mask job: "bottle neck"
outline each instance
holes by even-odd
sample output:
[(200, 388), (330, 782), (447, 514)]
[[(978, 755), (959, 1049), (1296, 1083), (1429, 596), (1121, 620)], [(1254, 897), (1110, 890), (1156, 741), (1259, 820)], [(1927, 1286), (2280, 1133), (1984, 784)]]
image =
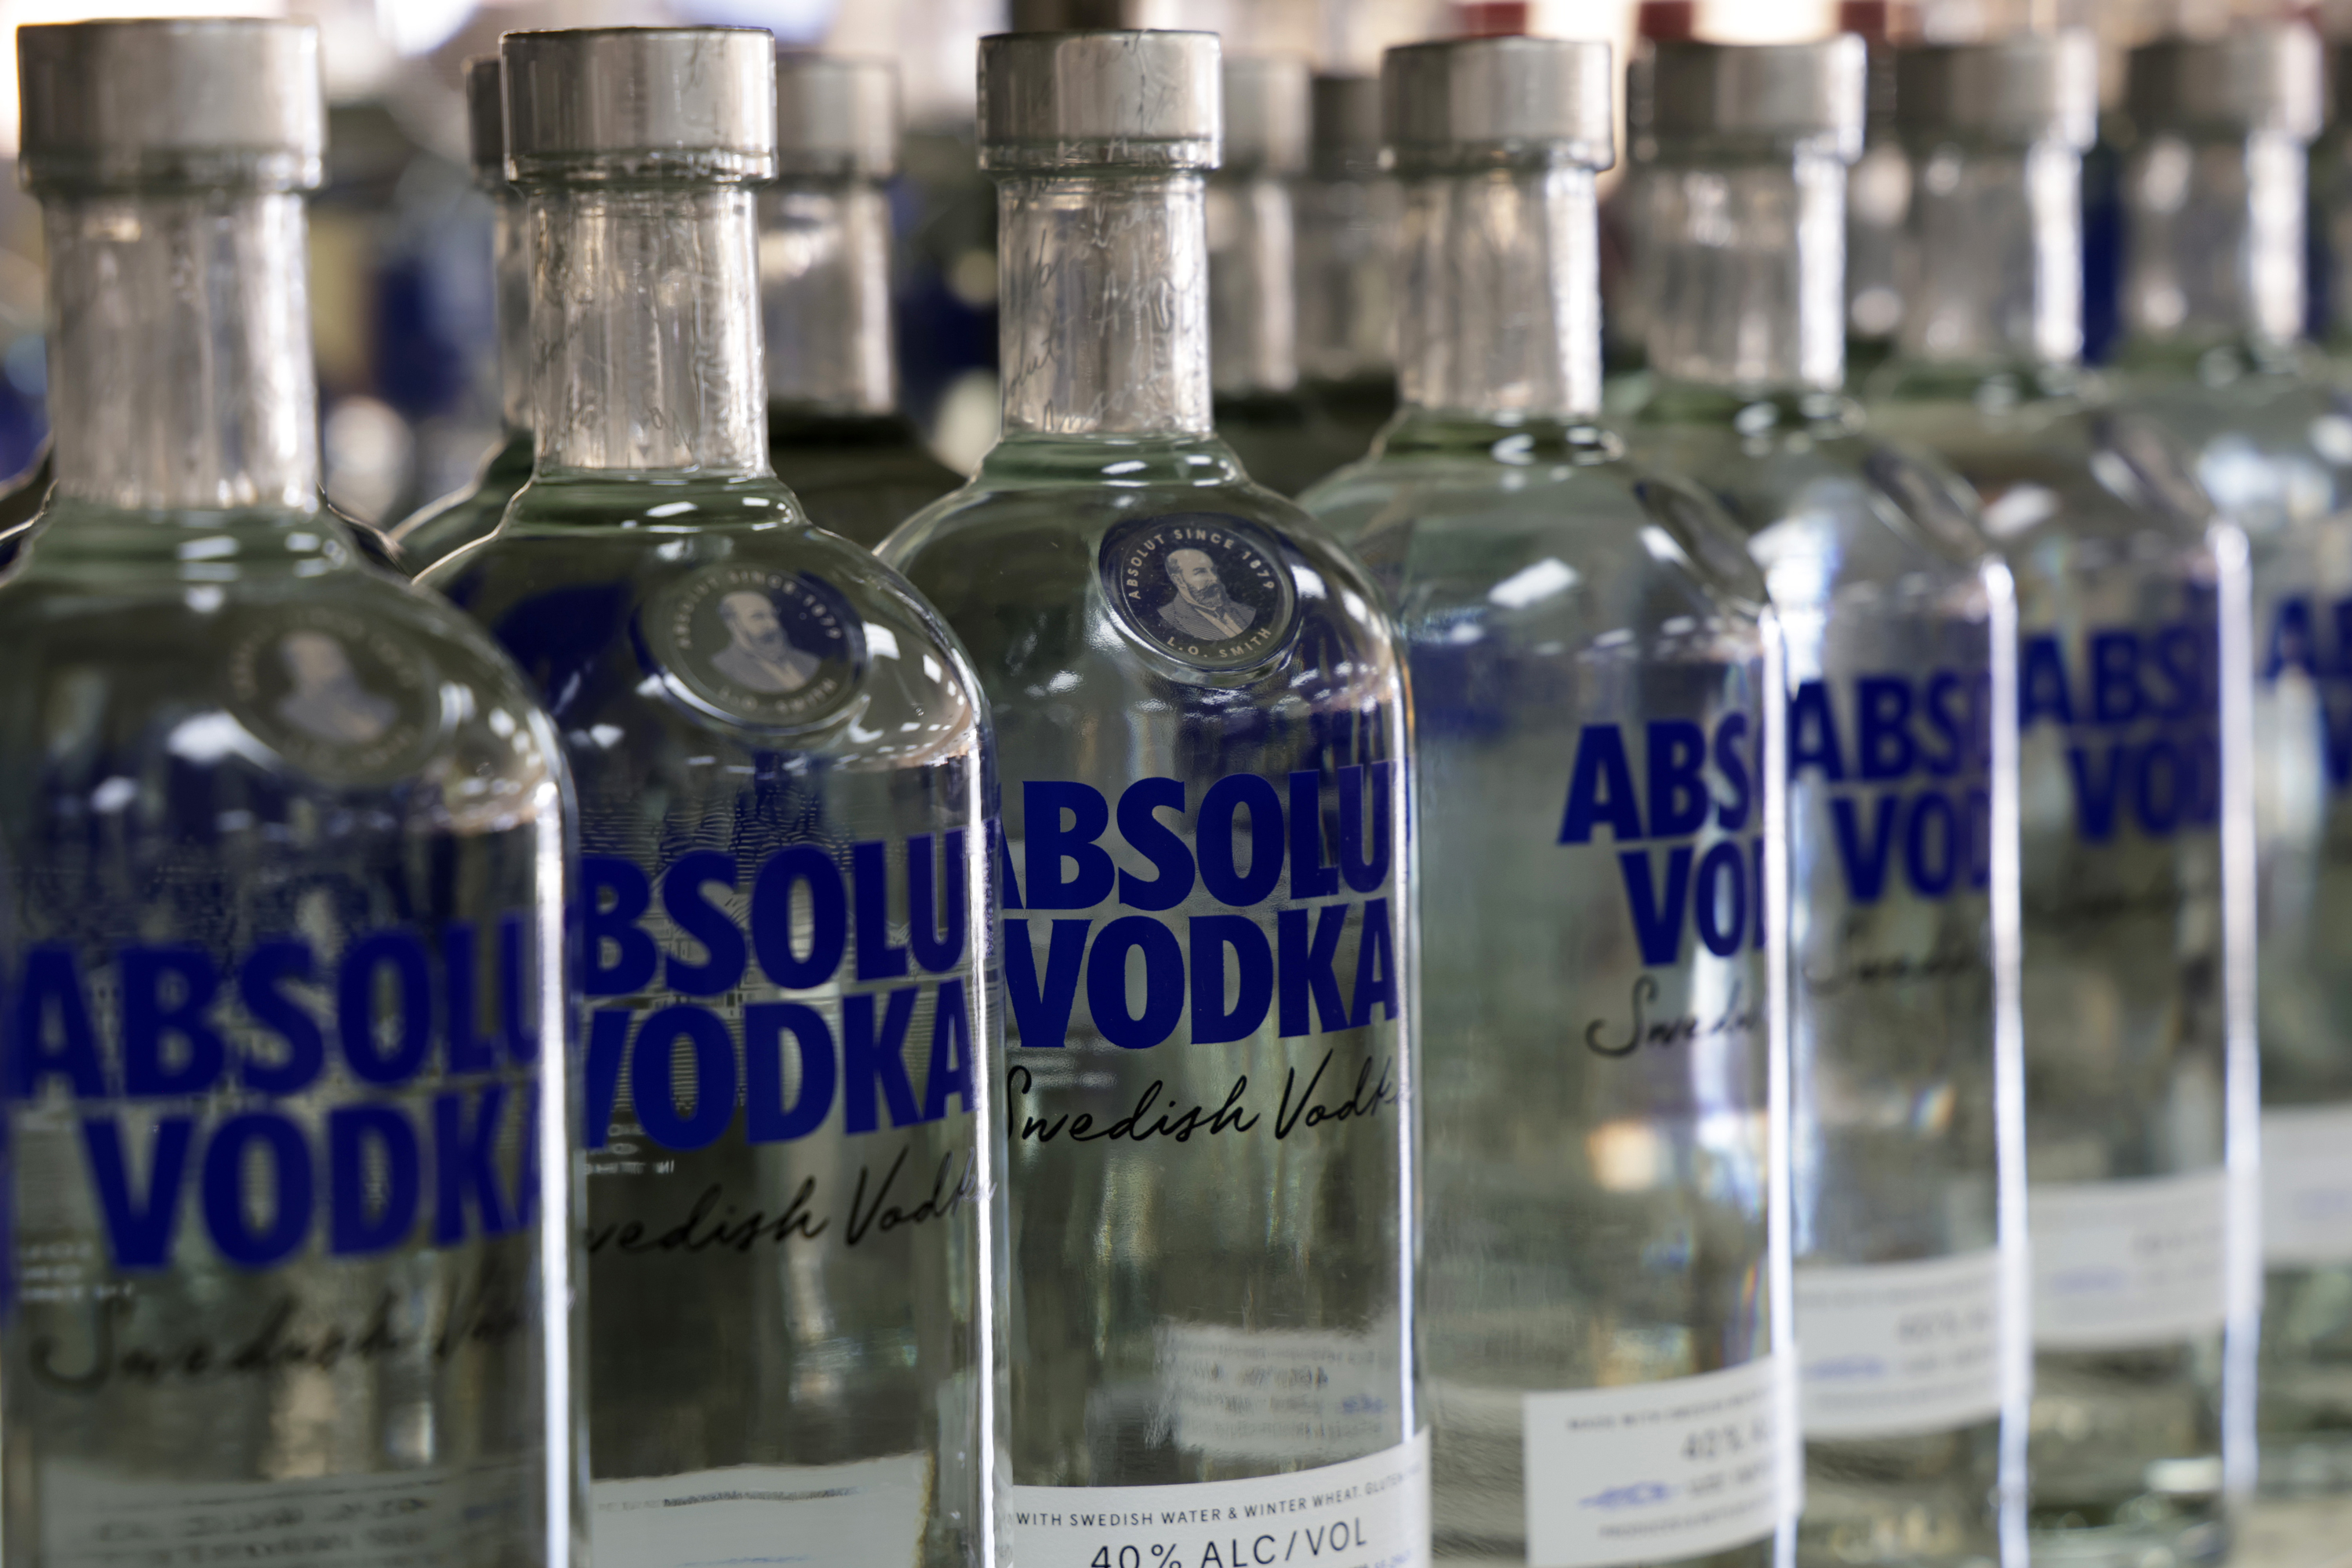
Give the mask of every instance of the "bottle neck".
[(1831, 152), (1804, 151), (1764, 162), (1704, 162), (1685, 155), (1670, 157), (1643, 169), (1638, 186), (1644, 207), (1639, 227), (1649, 364), (1662, 379), (1727, 388), (1744, 394), (1835, 389), (1843, 377), (1844, 164)]
[(2080, 153), (2069, 144), (2046, 140), (2025, 148), (1938, 146), (1923, 161), (1915, 182), (1910, 221), (1918, 271), (1902, 327), (1901, 350), (1906, 359), (1987, 367), (2072, 365), (2082, 356), (2083, 256)]
[(494, 208), (492, 236), (495, 313), (502, 422), (509, 434), (528, 432), (532, 426), (530, 300), (532, 271), (529, 247), (528, 215), (522, 195), (512, 186), (500, 186), (493, 195)]
[(999, 189), (1004, 425), (1006, 433), (1202, 435), (1212, 430), (1203, 179), (1194, 172), (1013, 175)]
[(1592, 171), (1570, 165), (1533, 163), (1413, 177), (1405, 183), (1398, 326), (1400, 396), (1411, 406), (1486, 418), (1591, 417), (1601, 409), (1601, 375), (1596, 191)]
[(1295, 190), (1297, 268), (1297, 357), (1303, 375), (1329, 383), (1388, 378), (1395, 374), (1397, 308), (1394, 278), (1401, 194), (1394, 181), (1368, 175), (1359, 178), (1315, 178)]
[(313, 511), (318, 506), (317, 402), (307, 287), (306, 220), (301, 196), (288, 193), (189, 191), (97, 195), (53, 194), (43, 205), (55, 337), (49, 353), (49, 395), (57, 489), (66, 497), (122, 510), (218, 510), (266, 506)]
[(2125, 177), (2129, 249), (2123, 309), (2135, 343), (2198, 351), (2234, 344), (2276, 347), (2293, 342), (2301, 333), (2305, 303), (2305, 150), (2298, 141), (2278, 133), (2259, 133), (2238, 141), (2156, 136), (2132, 154)]
[(1257, 170), (1212, 177), (1207, 187), (1205, 211), (1209, 257), (1212, 383), (1218, 395), (1289, 392), (1298, 380), (1296, 261), (1293, 201), (1286, 181)]
[(541, 472), (614, 472), (732, 477), (767, 474), (755, 197), (744, 186), (699, 184), (646, 187), (558, 187), (534, 190), (529, 197), (534, 277), (531, 331), (537, 463)]
[(772, 402), (827, 414), (880, 415), (896, 407), (890, 290), (890, 217), (886, 193), (867, 181), (844, 181), (773, 186), (761, 196), (760, 263), (768, 396)]

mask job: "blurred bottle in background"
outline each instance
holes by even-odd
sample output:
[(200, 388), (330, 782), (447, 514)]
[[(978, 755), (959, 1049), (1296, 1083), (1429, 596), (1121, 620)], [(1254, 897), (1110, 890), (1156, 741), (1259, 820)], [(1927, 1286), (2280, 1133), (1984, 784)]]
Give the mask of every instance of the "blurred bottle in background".
[(488, 534), (497, 524), (509, 498), (530, 479), (532, 464), (530, 362), (530, 264), (521, 194), (506, 179), (501, 64), (495, 56), (469, 62), (467, 78), (469, 148), (475, 178), (493, 204), (490, 258), (495, 293), (496, 361), (500, 392), (501, 439), (469, 484), (408, 518), (392, 531), (404, 570), (417, 574), (451, 552)]
[(1220, 163), (1208, 180), (1205, 216), (1209, 256), (1211, 362), (1216, 429), (1256, 481), (1290, 496), (1356, 453), (1324, 454), (1312, 411), (1300, 393), (1293, 184), (1307, 168), (1309, 131), (1309, 71), (1302, 58), (1228, 54), (1223, 63), (1224, 126)]
[[(1996, 1556), (2004, 1436), (2022, 1430), (2023, 1376), (2003, 1376), (2002, 1355), (2018, 1342), (2010, 1289), (2021, 1238), (2013, 1187), (2019, 1126), (2014, 1037), (1999, 1027), (1994, 915), (2013, 870), (1994, 843), (1995, 805), (2014, 784), (2009, 723), (1995, 689), (2012, 651), (2006, 573), (1985, 569), (1964, 485), (1870, 430), (1844, 395), (1843, 195), (1845, 166), (1862, 152), (1866, 51), (1847, 35), (1820, 43), (1742, 47), (1654, 43), (1636, 60), (1635, 129), (1650, 155), (1638, 221), (1654, 391), (1627, 434), (1638, 458), (1698, 482), (1727, 507), (1767, 584), (1787, 651), (1789, 1015), (1796, 1365), (1805, 1417), (1805, 1510), (1794, 1541), (1801, 1563), (1964, 1561)], [(1912, 1336), (1922, 1316), (1942, 1330), (1927, 1355)]]
[(1837, 30), (1862, 36), (1867, 47), (1867, 100), (1864, 151), (1849, 173), (1846, 208), (1847, 262), (1845, 285), (1848, 379), (1857, 385), (1893, 353), (1904, 311), (1906, 220), (1912, 195), (1912, 164), (1895, 125), (1896, 94), (1895, 51), (1913, 29), (1915, 19), (1902, 0), (1840, 0)]
[(770, 462), (814, 522), (869, 549), (908, 515), (962, 482), (929, 450), (917, 428), (898, 409), (891, 269), (891, 211), (885, 185), (897, 167), (900, 114), (895, 72), (886, 63), (785, 51), (777, 59), (778, 178), (761, 192), (761, 285), (765, 339)]
[(2305, 250), (2311, 261), (2306, 281), (2309, 299), (2306, 313), (2312, 336), (2324, 344), (2341, 376), (2352, 369), (2352, 41), (2338, 39), (2326, 50), (2330, 121), (2311, 151), (2309, 174), (2311, 237)]
[[(2254, 592), (2253, 730), (2257, 821), (2263, 1247), (2259, 1425), (2264, 1484), (2294, 1490), (2352, 1485), (2352, 421), (2319, 356), (2298, 342), (2305, 321), (2305, 144), (2321, 126), (2320, 43), (2300, 22), (2242, 24), (2218, 38), (2152, 42), (2131, 52), (2126, 102), (2137, 136), (2123, 174), (2128, 247), (2122, 305), (2127, 337), (2118, 363), (2127, 396), (2173, 432), (2214, 503), (2250, 536)], [(2243, 1401), (2221, 1413), (2230, 1441), (2252, 1436)], [(2245, 1482), (2252, 1453), (2231, 1451), (2232, 1483)]]
[(2251, 1090), (2251, 1059), (2231, 1007), (2245, 1005), (2250, 784), (2242, 749), (2226, 764), (2223, 740), (2246, 718), (2246, 576), (2243, 534), (2222, 523), (2153, 422), (2106, 408), (2081, 367), (2081, 154), (2095, 130), (2097, 52), (2089, 34), (1903, 52), (1897, 117), (1916, 161), (1912, 240), (1917, 268), (1895, 359), (1872, 382), (1876, 427), (1934, 450), (1969, 480), (1982, 502), (1986, 543), (2010, 563), (2019, 591), (2022, 1009), (2035, 1344), (2032, 1513), (2038, 1549), (2071, 1561), (2136, 1563), (2150, 1552), (2210, 1555), (2218, 1515), (2231, 1193), (2228, 1101)]
[(1724, 519), (1693, 487), (1625, 462), (1622, 439), (1601, 426), (1594, 174), (1613, 158), (1613, 63), (1607, 44), (1491, 37), (1394, 48), (1386, 58), (1390, 135), (1405, 207), (1399, 331), (1404, 406), (1376, 455), (1311, 490), (1304, 504), (1363, 557), (1401, 610), (1413, 686), (1426, 996), (1422, 1337), (1433, 1446), (1434, 1557), (1443, 1563), (1669, 1562), (1726, 1549), (1750, 1558), (1781, 1518), (1773, 1457), (1796, 1451), (1783, 1395), (1789, 1224), (1770, 1175), (1780, 1162), (1764, 897), (1767, 840), (1781, 825), (1778, 780), (1766, 773), (1763, 584)]
[(1309, 174), (1295, 186), (1297, 278), (1298, 368), (1307, 395), (1332, 431), (1334, 449), (1361, 456), (1397, 408), (1395, 272), (1402, 203), (1397, 184), (1381, 168), (1381, 83), (1372, 76), (1318, 74), (1310, 85), (1311, 136)]

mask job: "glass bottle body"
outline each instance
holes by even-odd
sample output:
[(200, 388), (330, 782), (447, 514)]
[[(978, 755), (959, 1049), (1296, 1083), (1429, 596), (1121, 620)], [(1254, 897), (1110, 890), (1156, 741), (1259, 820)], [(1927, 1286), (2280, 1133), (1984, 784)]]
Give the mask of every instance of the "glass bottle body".
[(554, 1565), (574, 1556), (571, 1211), (562, 913), (567, 873), (566, 783), (552, 729), (507, 660), (459, 616), (356, 562), (348, 535), (319, 501), (302, 199), (261, 168), (222, 158), (205, 183), (42, 191), (49, 255), (56, 489), (23, 540), (0, 602), (15, 672), (0, 708), (9, 768), (0, 809), (7, 904), (0, 951), (13, 1007), (8, 1082), (18, 1300), (0, 1338), (10, 1563), (54, 1563), (138, 1551), (224, 1550), (290, 1561)]
[[(2209, 503), (2153, 426), (2087, 402), (2079, 372), (1997, 373), (1906, 365), (1885, 381), (1878, 427), (1933, 446), (1978, 490), (1988, 537), (2018, 583), (2021, 975), (2036, 1330), (2031, 1514), (2036, 1550), (2071, 1561), (2130, 1561), (2153, 1549), (2196, 1560), (2217, 1551), (2224, 1528), (2225, 1335), (2233, 1304), (2226, 1241), (2233, 1068), (2230, 1047), (2224, 732), (2222, 626), (2245, 624), (2223, 601), (2245, 592), (2242, 543), (2213, 533)], [(2121, 1268), (2099, 1249), (2129, 1247)], [(2163, 1257), (2162, 1271), (2127, 1259)]]
[(681, 158), (662, 181), (548, 183), (530, 189), (537, 470), (490, 536), (425, 574), (505, 647), (550, 705), (574, 767), (583, 860), (581, 899), (591, 1547), (607, 1568), (769, 1554), (779, 1538), (814, 1542), (827, 1561), (966, 1568), (995, 1561), (987, 1374), (995, 1016), (985, 958), (995, 895), (986, 849), (993, 793), (984, 700), (952, 638), (898, 576), (849, 542), (814, 528), (766, 468), (756, 219), (739, 160)]
[[(987, 1563), (984, 1211), (992, 1178), (986, 1131), (994, 1033), (984, 948), (993, 914), (986, 847), (993, 787), (982, 704), (953, 640), (902, 582), (852, 545), (804, 524), (784, 489), (764, 475), (697, 479), (575, 472), (527, 486), (495, 535), (427, 578), (492, 632), (554, 704), (578, 782), (585, 1010), (589, 1405), (593, 1540), (600, 1562), (670, 1562), (679, 1549), (746, 1552), (781, 1530), (830, 1544), (832, 1562)], [(745, 1489), (801, 1495), (774, 1508), (709, 1497)]]
[[(1669, 383), (1631, 433), (1636, 455), (1664, 471), (1688, 475), (1729, 511), (1767, 584), (1786, 645), (1794, 1300), (1806, 1441), (1806, 1507), (1797, 1535), (1800, 1560), (1962, 1560), (1998, 1552), (2003, 1428), (2022, 1429), (2021, 1394), (2002, 1363), (2018, 1328), (2004, 1298), (2021, 1257), (2004, 1214), (2002, 1156), (2021, 1134), (2007, 1093), (1995, 1016), (1992, 805), (1997, 773), (1990, 683), (2004, 632), (1995, 584), (1959, 561), (1966, 524), (1939, 474), (1860, 431), (1834, 395), (1758, 396)], [(1953, 1331), (1932, 1359), (1890, 1355), (1905, 1312), (1933, 1306)]]
[(1768, 1563), (1779, 1511), (1770, 1452), (1796, 1440), (1776, 1377), (1771, 1321), (1787, 1269), (1785, 1218), (1771, 1205), (1773, 1118), (1764, 916), (1763, 638), (1753, 609), (1712, 593), (1676, 535), (1722, 524), (1697, 498), (1622, 463), (1616, 438), (1585, 424), (1413, 412), (1392, 427), (1381, 456), (1312, 492), (1309, 508), (1370, 564), (1398, 607), (1413, 679), (1424, 994), (1423, 1374), (1432, 1429), (1436, 1559), (1472, 1562), (1591, 1559), (1570, 1501), (1610, 1485), (1609, 1465), (1654, 1461), (1620, 1436), (1594, 1452), (1559, 1453), (1549, 1436), (1598, 1400), (1689, 1405), (1703, 1388), (1733, 1388), (1742, 1458), (1765, 1460), (1763, 1473), (1676, 1451), (1674, 1493), (1700, 1485), (1722, 1516), (1699, 1526), (1657, 1498), (1612, 1513), (1639, 1526), (1643, 1545), (1625, 1560)]
[[(1405, 844), (1406, 729), (1401, 662), (1375, 588), (1297, 509), (1248, 483), (1214, 437), (1058, 437), (1039, 432), (1002, 442), (967, 489), (920, 514), (884, 547), (970, 647), (995, 712), (1003, 773), (1012, 1280), (1009, 1419), (1016, 1515), (1036, 1490), (1225, 1481), (1325, 1467), (1393, 1451), (1416, 1435), (1409, 1325), (1413, 928)], [(1262, 1367), (1275, 1387), (1304, 1389), (1304, 1405), (1222, 1384), (1234, 1365)]]
[(201, 1541), (308, 1561), (366, 1562), (394, 1549), (453, 1568), (567, 1561), (574, 1520), (561, 1455), (569, 1452), (568, 1278), (569, 1220), (561, 913), (565, 876), (564, 782), (553, 731), (507, 661), (461, 617), (352, 563), (335, 529), (316, 512), (110, 509), (68, 498), (50, 508), (0, 603), (16, 671), (0, 714), (12, 769), (0, 805), (0, 852), (10, 872), (5, 968), (33, 1032), (17, 1036), (11, 1082), (19, 1294), (5, 1352), (10, 1562), (32, 1564), (120, 1549), (127, 1530), (152, 1547)]

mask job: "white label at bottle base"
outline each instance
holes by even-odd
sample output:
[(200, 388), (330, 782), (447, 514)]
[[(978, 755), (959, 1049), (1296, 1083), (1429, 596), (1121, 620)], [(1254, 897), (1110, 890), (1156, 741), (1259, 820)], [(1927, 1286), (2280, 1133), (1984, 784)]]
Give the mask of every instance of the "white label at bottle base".
[(1800, 1507), (1798, 1436), (1785, 1412), (1778, 1359), (1766, 1357), (1729, 1370), (1635, 1385), (1527, 1394), (1522, 1402), (1528, 1562), (1535, 1568), (1603, 1568), (1633, 1563), (1671, 1561), (1720, 1551), (1768, 1536)]
[(2262, 1116), (2263, 1238), (2265, 1263), (2270, 1266), (2322, 1266), (2352, 1262), (2352, 1105), (2310, 1106), (2266, 1110)]
[(1402, 1335), (1394, 1330), (1372, 1334), (1244, 1330), (1222, 1325), (1178, 1324), (1162, 1326), (1157, 1342), (1158, 1376), (1180, 1449), (1197, 1449), (1212, 1458), (1329, 1460), (1362, 1452), (1395, 1426), (1394, 1394), (1400, 1384)]
[(599, 1568), (685, 1568), (690, 1564), (824, 1563), (829, 1568), (904, 1568), (915, 1562), (930, 1501), (929, 1458), (917, 1453), (827, 1467), (735, 1466), (664, 1477), (593, 1481), (591, 1488), (591, 1556)]
[(2221, 1328), (2226, 1315), (2223, 1257), (2227, 1176), (2215, 1169), (2187, 1174), (2105, 1182), (2035, 1184), (2030, 1188), (2029, 1222), (2033, 1266), (2034, 1343), (2041, 1349), (2092, 1351), (2142, 1348), (2179, 1342)]
[(532, 1515), (541, 1505), (536, 1468), (509, 1462), (468, 1468), (396, 1471), (280, 1481), (185, 1482), (123, 1481), (92, 1468), (58, 1463), (44, 1467), (41, 1488), (40, 1561), (50, 1568), (145, 1568), (166, 1563), (332, 1563), (339, 1568), (435, 1568), (496, 1559), (540, 1543)]
[(1794, 1276), (1801, 1413), (1807, 1437), (1859, 1438), (1928, 1434), (1974, 1425), (1998, 1415), (2000, 1403), (2000, 1256), (1991, 1249), (1948, 1258), (1856, 1267), (1801, 1265)]
[(1013, 1559), (1024, 1568), (1259, 1568), (1273, 1564), (1307, 1564), (1318, 1568), (1424, 1568), (1431, 1562), (1428, 1442), (1426, 1432), (1400, 1446), (1361, 1458), (1283, 1475), (1194, 1484), (1098, 1488), (1014, 1485), (1012, 1489)]

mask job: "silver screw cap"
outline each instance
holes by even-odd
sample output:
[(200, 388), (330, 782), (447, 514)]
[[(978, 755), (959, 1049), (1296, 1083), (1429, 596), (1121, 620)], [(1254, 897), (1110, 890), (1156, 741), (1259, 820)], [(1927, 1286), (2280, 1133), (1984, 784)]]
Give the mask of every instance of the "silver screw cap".
[(1860, 36), (1848, 35), (1811, 43), (1759, 46), (1729, 46), (1678, 41), (1652, 43), (1635, 60), (1628, 77), (1629, 119), (1636, 135), (1661, 142), (1698, 142), (1789, 150), (1821, 147), (1850, 162), (1861, 155), (1865, 114), (1867, 49)]
[(1378, 170), (1382, 143), (1381, 82), (1376, 76), (1318, 75), (1311, 84), (1312, 158), (1317, 173), (1333, 178), (1369, 174)]
[(16, 33), (21, 108), (20, 173), (26, 184), (123, 186), (160, 183), (291, 190), (315, 188), (323, 180), (324, 114), (317, 29), (311, 23), (253, 19), (155, 19), (22, 26)]
[(884, 181), (897, 171), (900, 135), (898, 75), (890, 62), (787, 50), (777, 54), (777, 152), (781, 174)]
[(516, 182), (667, 179), (737, 183), (767, 181), (775, 172), (777, 127), (774, 41), (764, 30), (729, 28), (604, 28), (509, 33), (502, 39), (509, 174)]
[(1897, 125), (1914, 137), (1964, 136), (2026, 145), (2053, 139), (2082, 150), (2095, 141), (2099, 103), (2097, 43), (2091, 32), (2075, 30), (2053, 35), (2022, 35), (2000, 42), (1906, 49), (1895, 55)]
[(1310, 141), (1310, 72), (1304, 59), (1289, 57), (1227, 57), (1223, 63), (1223, 165), (1228, 169), (1245, 167), (1277, 174), (1301, 174), (1307, 166)]
[(2305, 142), (2315, 136), (2323, 122), (2325, 100), (2321, 43), (2315, 32), (2299, 23), (2245, 23), (2222, 37), (2208, 39), (2164, 39), (2133, 49), (2128, 58), (2126, 101), (2130, 119), (2144, 132), (2208, 132), (2237, 136), (2261, 132), (2280, 132)]
[(496, 55), (469, 59), (466, 68), (466, 89), (468, 121), (469, 163), (478, 182), (492, 187), (507, 184), (502, 63)]
[(1109, 167), (1210, 169), (1218, 162), (1222, 114), (1220, 50), (1216, 35), (1198, 32), (1108, 31), (998, 35), (981, 40), (979, 128), (982, 167), (996, 170)]
[(1391, 47), (1382, 58), (1382, 130), (1391, 162), (1399, 167), (1531, 154), (1559, 157), (1597, 170), (1614, 163), (1612, 52), (1608, 44), (1524, 37), (1484, 37)]

